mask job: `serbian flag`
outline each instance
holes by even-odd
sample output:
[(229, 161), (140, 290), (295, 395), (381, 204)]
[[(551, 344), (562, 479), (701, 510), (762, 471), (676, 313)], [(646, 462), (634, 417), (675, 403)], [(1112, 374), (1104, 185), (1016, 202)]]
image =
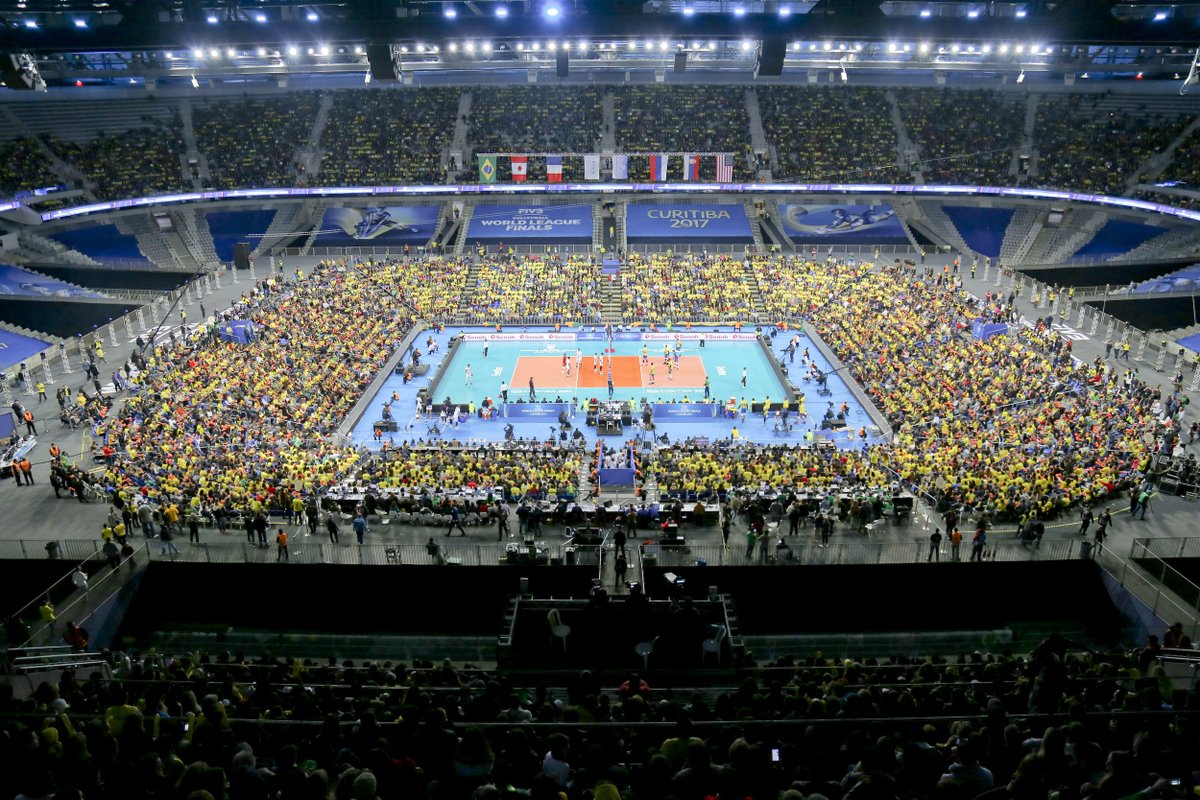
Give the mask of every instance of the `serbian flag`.
[(684, 181), (698, 181), (700, 178), (700, 157), (694, 154), (684, 155), (683, 164), (683, 172), (682, 177)]
[(669, 156), (655, 154), (649, 156), (649, 164), (650, 180), (664, 182), (668, 180), (668, 174)]
[(511, 171), (512, 181), (517, 182), (522, 182), (526, 181), (527, 171), (527, 156), (511, 156)]
[(563, 178), (562, 165), (562, 156), (548, 156), (546, 166), (548, 183), (561, 183)]

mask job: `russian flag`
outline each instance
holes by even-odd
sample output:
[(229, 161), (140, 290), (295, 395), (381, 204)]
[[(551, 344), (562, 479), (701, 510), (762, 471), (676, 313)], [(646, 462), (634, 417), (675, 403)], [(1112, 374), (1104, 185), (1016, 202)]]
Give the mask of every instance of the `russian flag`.
[(668, 179), (668, 174), (669, 156), (655, 154), (649, 156), (649, 168), (650, 174), (649, 178), (651, 181), (666, 182)]
[(547, 172), (547, 183), (561, 183), (563, 178), (562, 165), (562, 156), (547, 156), (547, 162), (546, 166)]
[(683, 168), (683, 181), (698, 181), (700, 178), (700, 156), (693, 154), (689, 154), (684, 157)]

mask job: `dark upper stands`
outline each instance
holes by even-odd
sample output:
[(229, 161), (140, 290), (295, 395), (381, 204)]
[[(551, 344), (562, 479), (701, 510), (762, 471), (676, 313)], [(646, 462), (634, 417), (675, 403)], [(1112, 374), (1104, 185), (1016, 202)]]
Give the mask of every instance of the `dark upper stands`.
[(414, 183), (419, 184), (440, 183), (445, 179), (441, 166), (441, 150), (452, 139), (460, 90), (445, 88), (428, 89), (370, 90), (341, 91), (333, 93), (333, 104), (321, 143), (323, 154), (320, 172), (313, 181), (320, 185), (380, 185)]
[[(734, 181), (745, 180), (754, 176), (753, 159), (749, 146), (749, 121), (746, 109), (745, 88), (736, 86), (623, 86), (614, 88), (617, 150), (684, 152), (734, 152)], [(636, 157), (629, 160), (629, 174), (632, 179), (644, 179), (648, 174), (648, 160), (644, 157)], [(714, 158), (704, 158), (701, 165), (701, 180), (713, 180), (715, 176)], [(681, 159), (675, 157), (670, 166), (670, 179), (678, 181), (682, 168)]]
[(312, 130), (319, 104), (320, 93), (306, 90), (279, 97), (260, 97), (237, 100), (200, 101), (192, 111), (198, 148), (206, 155), (213, 186), (219, 189), (242, 187), (270, 187), (295, 185), (296, 152), (307, 140)]
[(909, 175), (896, 168), (898, 153), (895, 128), (891, 121), (889, 104), (883, 89), (867, 87), (819, 88), (791, 86), (772, 86), (756, 88), (765, 136), (775, 146), (779, 161), (775, 180), (906, 183)]
[(1021, 96), (994, 90), (943, 90), (934, 91), (902, 88), (895, 91), (901, 116), (915, 144), (920, 146), (922, 160), (920, 170), (926, 183), (961, 183), (979, 185), (1007, 185), (1016, 182), (1009, 172), (1013, 151), (1021, 144), (1025, 114), (1025, 101)]
[(86, 143), (70, 142), (49, 138), (47, 142), (57, 156), (71, 163), (95, 185), (95, 194), (102, 199), (120, 199), (176, 191), (184, 186), (179, 155), (183, 150), (183, 131), (181, 119), (176, 111), (170, 118), (145, 119), (145, 126), (119, 134), (104, 133)]
[(1136, 108), (1114, 108), (1106, 101), (1107, 95), (1071, 95), (1041, 98), (1037, 108), (1036, 141), (1039, 154), (1037, 183), (1042, 186), (1113, 195), (1124, 195), (1126, 182), (1134, 177), (1139, 166), (1153, 154), (1162, 150), (1184, 129), (1189, 119), (1149, 112)]
[[(603, 119), (603, 87), (566, 88), (500, 87), (481, 87), (473, 90), (470, 137), (476, 153), (499, 152), (597, 152)], [(578, 157), (563, 158), (564, 181), (583, 180), (583, 159)], [(545, 158), (531, 158), (527, 164), (529, 182), (545, 181)], [(498, 180), (507, 181), (511, 174), (509, 158), (500, 158), (498, 164)]]
[(23, 137), (0, 143), (0, 193), (12, 194), (18, 191), (48, 187), (60, 184), (61, 180), (50, 167), (43, 152), (34, 139)]

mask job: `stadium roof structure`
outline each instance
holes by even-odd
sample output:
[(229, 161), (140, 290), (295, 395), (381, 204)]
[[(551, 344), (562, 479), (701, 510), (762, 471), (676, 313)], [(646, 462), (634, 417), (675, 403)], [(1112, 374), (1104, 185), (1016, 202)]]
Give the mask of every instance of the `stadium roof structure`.
[(0, 55), (28, 55), (47, 85), (131, 82), (151, 88), (175, 80), (278, 80), (293, 76), (364, 75), (382, 46), (392, 54), (398, 77), (445, 75), (465, 81), (480, 72), (554, 70), (563, 63), (598, 80), (619, 80), (625, 71), (652, 71), (660, 81), (671, 70), (716, 71), (734, 79), (754, 77), (767, 52), (781, 53), (783, 79), (798, 79), (813, 70), (958, 72), (987, 77), (1027, 72), (1030, 78), (1071, 79), (1075, 76), (1172, 79), (1188, 71), (1200, 42), (1200, 0), (1173, 3), (1103, 0), (724, 0), (365, 0), (308, 3), (271, 0), (1, 0), (0, 5)]

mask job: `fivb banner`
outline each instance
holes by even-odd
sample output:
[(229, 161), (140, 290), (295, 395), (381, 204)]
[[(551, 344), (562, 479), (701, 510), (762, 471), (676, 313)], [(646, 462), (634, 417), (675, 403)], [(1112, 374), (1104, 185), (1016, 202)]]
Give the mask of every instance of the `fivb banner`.
[(630, 204), (627, 208), (626, 228), (629, 242), (646, 243), (680, 241), (703, 243), (747, 243), (752, 241), (750, 225), (743, 206), (722, 204), (700, 205)]
[(467, 239), (469, 243), (491, 244), (500, 242), (518, 244), (589, 244), (592, 240), (592, 204), (571, 205), (477, 205), (474, 211), (468, 228)]
[(908, 244), (908, 239), (903, 226), (890, 205), (808, 205), (781, 203), (778, 208), (785, 232), (794, 242), (820, 244)]
[(424, 244), (432, 238), (436, 228), (440, 211), (440, 206), (400, 206), (396, 207), (332, 208), (326, 210), (316, 242), (323, 246), (357, 246), (399, 244)]

